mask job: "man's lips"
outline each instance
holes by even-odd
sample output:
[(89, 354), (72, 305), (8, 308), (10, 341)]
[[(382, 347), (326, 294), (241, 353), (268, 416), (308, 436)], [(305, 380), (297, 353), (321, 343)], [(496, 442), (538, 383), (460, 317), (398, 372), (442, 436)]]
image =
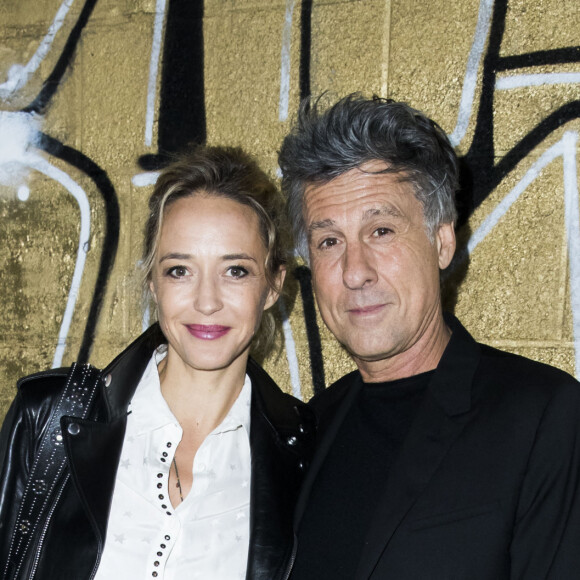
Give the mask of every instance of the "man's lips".
[(218, 325), (214, 325), (190, 324), (185, 326), (191, 335), (197, 338), (205, 340), (214, 340), (219, 338), (223, 336), (228, 333), (231, 327), (227, 326)]
[(378, 304), (363, 306), (359, 306), (347, 308), (348, 313), (356, 316), (357, 315), (363, 316), (366, 315), (371, 315), (381, 311), (386, 305), (381, 303), (382, 304)]

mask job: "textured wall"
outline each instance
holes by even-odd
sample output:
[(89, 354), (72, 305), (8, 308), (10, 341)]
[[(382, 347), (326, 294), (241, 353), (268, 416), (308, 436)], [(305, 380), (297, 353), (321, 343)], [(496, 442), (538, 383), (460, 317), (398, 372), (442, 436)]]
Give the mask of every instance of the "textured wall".
[[(463, 0), (455, 3), (439, 0), (3, 0), (0, 4), (0, 240), (0, 417), (13, 395), (17, 376), (81, 358), (101, 366), (141, 331), (142, 321), (137, 266), (146, 201), (156, 172), (164, 163), (163, 153), (177, 150), (189, 141), (238, 144), (259, 156), (265, 168), (275, 176), (277, 149), (302, 96), (328, 91), (338, 96), (357, 90), (405, 100), (438, 120), (457, 146), (465, 171), (460, 230), (463, 250), (446, 282), (446, 301), (479, 340), (579, 373), (574, 341), (580, 341), (580, 242), (578, 208), (578, 135), (580, 128), (580, 14), (576, 0)], [(353, 367), (313, 314), (308, 271), (300, 267), (292, 278), (279, 316), (289, 315), (285, 326), (286, 348), (265, 363), (284, 388), (307, 397)]]

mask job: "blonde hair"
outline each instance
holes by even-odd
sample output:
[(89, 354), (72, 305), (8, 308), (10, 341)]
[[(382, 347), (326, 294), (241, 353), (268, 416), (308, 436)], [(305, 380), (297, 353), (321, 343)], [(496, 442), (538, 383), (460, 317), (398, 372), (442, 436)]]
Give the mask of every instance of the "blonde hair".
[[(150, 304), (150, 283), (165, 213), (168, 207), (180, 199), (201, 194), (211, 196), (228, 198), (252, 209), (258, 218), (260, 236), (267, 251), (265, 266), (265, 276), (270, 287), (277, 292), (282, 291), (278, 286), (278, 276), (280, 269), (288, 264), (284, 202), (274, 183), (259, 167), (254, 159), (240, 148), (212, 146), (199, 146), (181, 155), (161, 172), (149, 201), (149, 215), (145, 227), (142, 262), (144, 299)], [(274, 316), (268, 311), (263, 314), (261, 325), (253, 346), (254, 351), (266, 352), (271, 345), (276, 330)]]

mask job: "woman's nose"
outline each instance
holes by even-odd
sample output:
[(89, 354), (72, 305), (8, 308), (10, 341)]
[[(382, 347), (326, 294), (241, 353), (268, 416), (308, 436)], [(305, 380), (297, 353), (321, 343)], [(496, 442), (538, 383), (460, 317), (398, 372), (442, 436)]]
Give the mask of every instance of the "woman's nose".
[(194, 308), (203, 314), (208, 316), (221, 309), (223, 305), (219, 290), (219, 283), (210, 276), (204, 275), (199, 278), (194, 291)]

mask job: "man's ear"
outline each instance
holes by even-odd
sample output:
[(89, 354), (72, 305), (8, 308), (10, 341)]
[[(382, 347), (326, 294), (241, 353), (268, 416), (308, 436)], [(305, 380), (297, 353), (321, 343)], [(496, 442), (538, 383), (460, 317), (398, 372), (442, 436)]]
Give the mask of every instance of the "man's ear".
[(275, 304), (279, 297), (281, 293), (285, 278), (286, 274), (286, 266), (281, 266), (276, 276), (275, 281), (274, 288), (270, 288), (266, 300), (264, 307), (264, 311), (268, 309)]
[(445, 269), (450, 264), (456, 249), (456, 244), (455, 231), (453, 223), (444, 223), (439, 226), (436, 235), (436, 240), (438, 256), (439, 266), (441, 270)]

